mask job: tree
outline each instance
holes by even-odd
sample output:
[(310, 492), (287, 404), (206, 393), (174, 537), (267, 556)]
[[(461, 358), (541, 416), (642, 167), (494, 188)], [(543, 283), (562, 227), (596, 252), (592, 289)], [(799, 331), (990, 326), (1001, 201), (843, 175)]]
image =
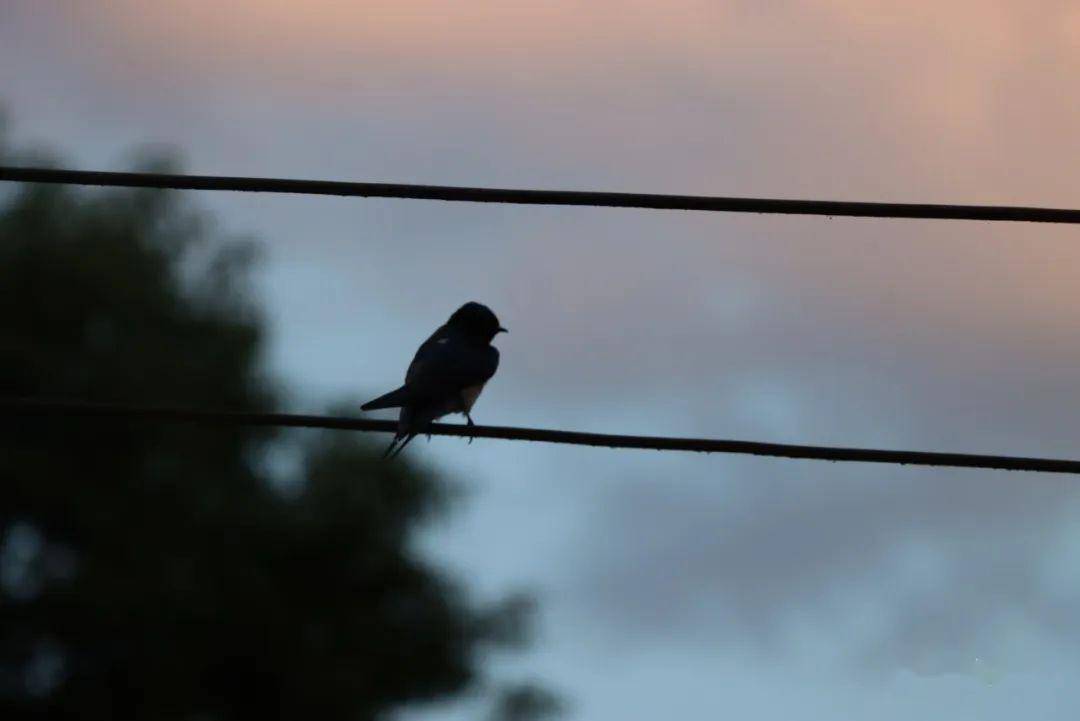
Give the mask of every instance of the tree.
[[(446, 507), (447, 484), (402, 462), (380, 463), (377, 449), (349, 434), (326, 432), (285, 436), (263, 429), (4, 417), (0, 427), (0, 719), (372, 719), (404, 702), (452, 696), (473, 684), (484, 645), (522, 643), (522, 599), (483, 609), (469, 604), (460, 588), (426, 563), (409, 544), (416, 527)], [(184, 205), (176, 194), (160, 191), (91, 192), (56, 186), (22, 186), (0, 197), (0, 395), (262, 411), (276, 408), (276, 389), (259, 367), (265, 323), (246, 285), (253, 246), (217, 237), (207, 219)], [(292, 453), (299, 463), (274, 463), (270, 450)]]
[(495, 703), (490, 717), (491, 721), (543, 721), (560, 717), (566, 708), (564, 702), (549, 690), (534, 683), (525, 682), (509, 686), (503, 690)]

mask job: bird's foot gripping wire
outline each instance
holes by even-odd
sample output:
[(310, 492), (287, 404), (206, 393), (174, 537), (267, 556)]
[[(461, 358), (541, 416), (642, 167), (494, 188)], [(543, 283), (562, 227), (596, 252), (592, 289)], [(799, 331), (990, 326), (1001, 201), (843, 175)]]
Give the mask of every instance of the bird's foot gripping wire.
[[(469, 413), (464, 413), (467, 420), (467, 427), (474, 427), (475, 424)], [(474, 436), (470, 435), (468, 440), (467, 445), (471, 445), (474, 439)]]

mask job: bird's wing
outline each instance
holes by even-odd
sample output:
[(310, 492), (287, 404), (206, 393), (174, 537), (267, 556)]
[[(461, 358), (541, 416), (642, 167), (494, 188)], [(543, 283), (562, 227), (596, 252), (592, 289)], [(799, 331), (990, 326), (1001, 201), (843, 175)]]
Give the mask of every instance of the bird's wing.
[(416, 398), (436, 399), (460, 392), (462, 389), (484, 383), (494, 375), (498, 365), (498, 352), (492, 345), (480, 348), (463, 341), (451, 332), (440, 329), (420, 347), (407, 373), (406, 386)]
[(388, 408), (401, 407), (410, 401), (408, 386), (401, 386), (401, 387), (369, 401), (365, 403), (361, 406), (361, 410), (367, 411), (372, 410)]
[(371, 410), (404, 406), (415, 401), (416, 388), (413, 384), (417, 379), (427, 375), (427, 369), (433, 356), (433, 350), (436, 344), (444, 341), (448, 333), (446, 325), (439, 327), (425, 342), (421, 344), (407, 370), (405, 384), (398, 388), (363, 404), (361, 410)]
[(437, 347), (448, 342), (450, 331), (444, 324), (438, 328), (418, 349), (407, 370), (405, 381), (406, 386), (418, 378), (424, 375), (434, 357), (438, 355)]

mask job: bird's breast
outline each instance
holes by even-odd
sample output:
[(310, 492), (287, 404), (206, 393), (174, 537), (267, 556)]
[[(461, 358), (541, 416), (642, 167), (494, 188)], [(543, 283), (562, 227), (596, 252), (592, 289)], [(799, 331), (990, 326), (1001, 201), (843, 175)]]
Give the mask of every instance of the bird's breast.
[(464, 388), (460, 391), (462, 406), (462, 412), (469, 413), (480, 395), (484, 387), (484, 382), (476, 385)]

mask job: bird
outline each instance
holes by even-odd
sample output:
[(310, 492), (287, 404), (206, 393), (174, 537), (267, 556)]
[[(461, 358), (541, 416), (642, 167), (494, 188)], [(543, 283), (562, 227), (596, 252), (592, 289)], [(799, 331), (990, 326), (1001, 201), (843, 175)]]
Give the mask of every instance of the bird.
[(427, 429), (431, 422), (451, 413), (463, 413), (469, 426), (474, 425), (471, 410), (488, 380), (495, 374), (499, 364), (499, 350), (490, 344), (497, 334), (507, 332), (489, 307), (471, 300), (458, 308), (443, 325), (421, 344), (407, 370), (404, 385), (363, 404), (361, 410), (366, 411), (388, 408), (400, 408), (398, 428), (390, 445), (383, 454), (384, 458), (395, 458), (415, 436)]

